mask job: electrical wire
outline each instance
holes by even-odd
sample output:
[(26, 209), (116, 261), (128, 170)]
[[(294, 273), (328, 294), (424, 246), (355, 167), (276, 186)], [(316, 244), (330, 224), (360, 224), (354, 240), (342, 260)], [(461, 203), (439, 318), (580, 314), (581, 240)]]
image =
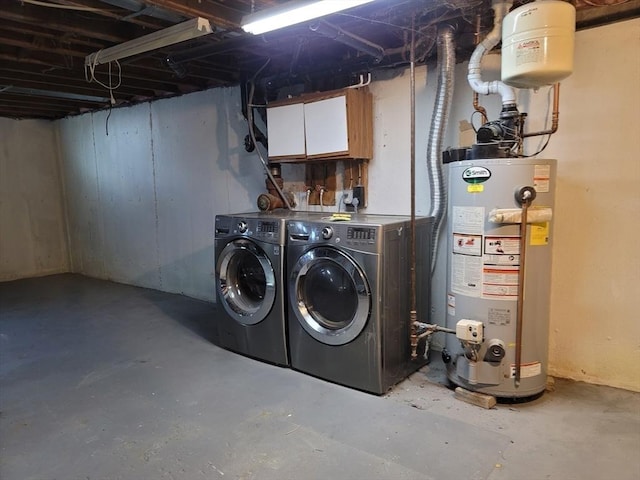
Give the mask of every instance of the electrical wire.
[[(85, 65), (85, 80), (90, 83), (95, 82), (109, 91), (111, 106), (116, 103), (113, 95), (113, 91), (120, 87), (122, 83), (122, 71), (121, 66), (118, 60), (114, 60), (114, 61), (118, 68), (118, 80), (115, 86), (112, 85), (112, 62), (108, 63), (109, 86), (96, 78), (95, 71), (100, 51), (98, 51), (89, 65)], [(88, 71), (90, 75), (87, 74)]]
[(551, 136), (552, 135), (547, 135), (546, 138), (547, 136), (546, 140), (540, 149), (536, 152), (532, 154), (526, 155), (521, 155), (522, 158), (528, 158), (533, 157), (541, 153), (545, 150), (549, 143)]
[(469, 121), (470, 124), (475, 133), (477, 134), (477, 129), (473, 122), (474, 116), (476, 114), (480, 114), (481, 112), (474, 110), (470, 116)]
[[(551, 94), (553, 90), (553, 86), (550, 86), (547, 93), (547, 110), (545, 116), (545, 121), (543, 125), (543, 130), (547, 130), (552, 108), (551, 107), (552, 102), (551, 101)], [(519, 155), (523, 158), (528, 158), (533, 157), (541, 153), (545, 150), (548, 145), (550, 141), (551, 135), (546, 135), (546, 139), (544, 142), (535, 153), (527, 155)]]
[(110, 107), (109, 110), (108, 114), (106, 118), (105, 124), (105, 128), (106, 136), (110, 135), (109, 134), (109, 130), (108, 125), (109, 125), (109, 121), (112, 111), (112, 107)]

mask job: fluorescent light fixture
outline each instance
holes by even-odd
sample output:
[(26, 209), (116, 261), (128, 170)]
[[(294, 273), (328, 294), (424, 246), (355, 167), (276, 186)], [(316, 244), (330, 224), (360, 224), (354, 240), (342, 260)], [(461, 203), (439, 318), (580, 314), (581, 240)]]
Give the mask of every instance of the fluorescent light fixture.
[(282, 5), (256, 12), (245, 16), (242, 21), (242, 27), (244, 31), (254, 34), (260, 34), (317, 18), (365, 4), (375, 0), (304, 0), (302, 1), (291, 1)]
[(7, 91), (8, 94), (15, 94), (46, 97), (58, 98), (98, 103), (107, 103), (110, 99), (105, 97), (101, 97), (64, 92), (48, 90), (29, 88), (10, 86), (4, 86), (0, 85), (0, 93)]
[(85, 57), (85, 66), (93, 66), (107, 63), (161, 48), (195, 38), (212, 33), (212, 28), (208, 20), (200, 17), (192, 19), (112, 47), (107, 48), (90, 54)]

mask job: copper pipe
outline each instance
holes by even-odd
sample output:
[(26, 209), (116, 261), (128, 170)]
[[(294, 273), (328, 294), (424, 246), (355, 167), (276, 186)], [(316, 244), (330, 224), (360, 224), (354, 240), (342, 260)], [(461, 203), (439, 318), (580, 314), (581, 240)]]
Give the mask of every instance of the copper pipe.
[(524, 302), (525, 264), (526, 247), (527, 237), (527, 220), (528, 208), (531, 203), (531, 196), (522, 199), (521, 208), (520, 236), (518, 284), (517, 299), (515, 354), (515, 388), (519, 387), (520, 383), (521, 375), (522, 345), (523, 318)]
[(418, 343), (416, 321), (417, 321), (416, 300), (416, 234), (415, 217), (416, 213), (415, 200), (415, 176), (416, 178), (415, 157), (415, 40), (414, 17), (412, 20), (411, 37), (410, 56), (410, 103), (411, 117), (410, 121), (411, 163), (410, 177), (411, 223), (411, 238), (410, 245), (411, 249), (410, 268), (411, 296), (410, 300), (411, 304), (409, 323), (410, 321), (410, 330), (411, 360), (417, 359), (417, 349)]
[(480, 113), (481, 115), (482, 123), (483, 125), (487, 123), (488, 123), (488, 119), (486, 109), (479, 104), (479, 94), (476, 92), (474, 92), (473, 97), (473, 104), (474, 110)]
[(554, 93), (553, 105), (552, 118), (552, 124), (550, 129), (542, 131), (525, 133), (524, 132), (523, 137), (528, 137), (554, 134), (558, 130), (559, 122), (559, 105), (560, 87), (560, 83), (556, 83), (553, 85)]

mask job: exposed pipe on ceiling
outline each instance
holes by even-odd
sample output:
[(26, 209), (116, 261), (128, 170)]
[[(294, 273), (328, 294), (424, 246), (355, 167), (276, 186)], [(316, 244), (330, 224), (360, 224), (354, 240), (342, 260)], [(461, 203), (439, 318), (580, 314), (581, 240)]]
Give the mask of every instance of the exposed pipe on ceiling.
[(325, 36), (338, 42), (351, 47), (361, 52), (369, 55), (373, 57), (377, 64), (385, 57), (385, 52), (382, 47), (370, 41), (351, 33), (345, 31), (325, 21), (318, 21), (309, 26), (310, 30)]

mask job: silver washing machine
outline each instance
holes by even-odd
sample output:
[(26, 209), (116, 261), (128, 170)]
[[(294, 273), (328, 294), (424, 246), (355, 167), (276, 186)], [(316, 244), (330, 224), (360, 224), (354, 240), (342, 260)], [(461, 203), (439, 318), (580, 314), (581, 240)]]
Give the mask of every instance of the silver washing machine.
[[(411, 361), (410, 332), (410, 260), (411, 238), (409, 217), (360, 215), (345, 222), (333, 222), (321, 219), (305, 220), (287, 219), (287, 236), (288, 328), (291, 365), (294, 369), (340, 384), (376, 394), (383, 394), (395, 384), (426, 363), (421, 354), (416, 361)], [(416, 275), (418, 320), (429, 320), (431, 218), (421, 217), (416, 220), (417, 256)]]
[(217, 320), (221, 347), (258, 359), (280, 365), (289, 365), (285, 322), (284, 269), (285, 217), (267, 213), (248, 213), (229, 215), (218, 215), (215, 219), (215, 271), (217, 299), (225, 311)]

